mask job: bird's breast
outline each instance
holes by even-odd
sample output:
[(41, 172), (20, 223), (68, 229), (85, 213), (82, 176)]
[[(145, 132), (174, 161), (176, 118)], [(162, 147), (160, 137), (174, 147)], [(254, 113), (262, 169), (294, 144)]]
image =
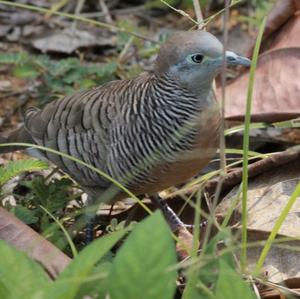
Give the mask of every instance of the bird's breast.
[[(218, 105), (212, 105), (199, 113), (199, 114), (195, 121), (190, 135), (188, 132), (183, 137), (189, 139), (191, 145), (185, 149), (183, 148), (175, 153), (176, 158), (171, 161), (166, 156), (164, 161), (157, 162), (146, 176), (143, 183), (132, 186), (130, 189), (137, 194), (147, 193), (151, 194), (167, 188), (184, 182), (199, 173), (199, 171), (207, 165), (214, 155), (218, 146), (219, 138), (220, 116)], [(173, 145), (176, 149), (176, 144)]]

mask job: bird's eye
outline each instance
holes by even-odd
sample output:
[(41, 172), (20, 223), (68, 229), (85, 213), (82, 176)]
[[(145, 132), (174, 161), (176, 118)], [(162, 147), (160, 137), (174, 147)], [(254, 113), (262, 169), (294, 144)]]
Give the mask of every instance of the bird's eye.
[(195, 63), (201, 63), (203, 61), (204, 57), (202, 54), (195, 54), (191, 56), (191, 60)]

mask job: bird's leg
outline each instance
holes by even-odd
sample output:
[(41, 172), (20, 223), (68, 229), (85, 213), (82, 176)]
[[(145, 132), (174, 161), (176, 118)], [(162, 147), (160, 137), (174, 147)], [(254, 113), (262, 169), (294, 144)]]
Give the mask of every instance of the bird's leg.
[(87, 205), (85, 213), (86, 230), (85, 243), (86, 245), (90, 244), (93, 240), (94, 238), (94, 228), (96, 212), (92, 208), (89, 204), (94, 202), (93, 198), (92, 198), (89, 196), (88, 195)]
[(87, 245), (91, 243), (93, 241), (94, 237), (94, 230), (95, 216), (87, 215), (86, 215), (86, 231), (85, 244)]
[[(150, 196), (150, 199), (155, 206), (161, 210), (166, 220), (170, 226), (173, 232), (181, 228), (193, 229), (195, 225), (190, 224), (186, 224), (181, 221), (180, 219), (167, 203), (166, 201), (161, 198), (158, 194), (154, 194), (156, 195)], [(205, 228), (207, 224), (207, 220), (200, 222), (200, 228)]]
[(179, 218), (176, 214), (169, 206), (166, 201), (161, 198), (158, 194), (157, 194), (150, 196), (150, 199), (155, 206), (161, 210), (166, 220), (170, 226), (173, 232), (179, 229), (180, 228), (186, 227), (186, 226)]
[(94, 238), (94, 229), (96, 214), (96, 212), (98, 208), (99, 203), (100, 203), (108, 202), (113, 198), (119, 193), (119, 189), (112, 185), (112, 186), (106, 189), (93, 187), (91, 188), (85, 187), (84, 191), (85, 190), (87, 195), (86, 210), (85, 214), (86, 228), (86, 236), (85, 241), (86, 245), (92, 242)]

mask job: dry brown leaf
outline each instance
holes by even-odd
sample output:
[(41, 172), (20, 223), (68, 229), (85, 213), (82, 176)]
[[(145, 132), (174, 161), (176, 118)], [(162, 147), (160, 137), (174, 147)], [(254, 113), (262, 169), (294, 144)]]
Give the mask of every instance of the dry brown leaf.
[[(256, 73), (253, 98), (252, 113), (252, 121), (257, 121), (274, 122), (294, 118), (300, 116), (300, 80), (297, 79), (300, 77), (300, 20), (299, 7), (293, 1), (279, 1), (277, 5), (270, 14), (267, 25), (266, 38), (263, 42), (261, 54), (259, 58)], [(246, 94), (249, 75), (249, 71), (247, 71), (226, 87), (226, 118), (232, 120), (239, 120), (243, 119), (245, 112)], [(219, 88), (218, 92), (219, 96), (221, 91)]]
[[(270, 52), (262, 55), (259, 60), (256, 72), (255, 82), (253, 95), (252, 116), (252, 121), (274, 122), (294, 118), (300, 116), (300, 81), (295, 78), (300, 78), (300, 49), (290, 48)], [(228, 102), (226, 108), (226, 118), (232, 120), (243, 119), (245, 113), (246, 93), (248, 82), (248, 73), (244, 73), (239, 79), (229, 86), (227, 93)]]
[(178, 229), (177, 233), (178, 241), (176, 245), (176, 251), (181, 261), (189, 257), (193, 247), (193, 236), (186, 228), (182, 227)]
[[(249, 184), (247, 197), (248, 213), (248, 227), (249, 242), (264, 240), (268, 237), (274, 225), (293, 191), (300, 180), (300, 161), (297, 160), (270, 170), (250, 180)], [(290, 241), (282, 243), (285, 246), (273, 246), (267, 257), (264, 266), (264, 270), (267, 274), (267, 278), (272, 282), (276, 283), (292, 279), (300, 279), (300, 252), (293, 246), (300, 246), (300, 241)], [(299, 226), (300, 222), (299, 216), (300, 212), (300, 197), (290, 211), (279, 231), (280, 237), (300, 238)], [(224, 216), (228, 210), (238, 193), (239, 187), (237, 186), (226, 196), (218, 207), (216, 212)], [(249, 247), (248, 252), (249, 266), (254, 268), (263, 247)], [(240, 226), (241, 214), (241, 204), (239, 204), (235, 210), (231, 223), (238, 227)]]
[(0, 239), (5, 241), (18, 249), (25, 252), (36, 261), (40, 262), (47, 272), (52, 278), (56, 278), (60, 272), (62, 272), (69, 263), (72, 260), (52, 244), (38, 234), (14, 216), (1, 207), (0, 210)]
[(43, 36), (35, 39), (32, 42), (33, 47), (43, 52), (43, 53), (50, 52), (59, 52), (69, 54), (73, 52), (79, 48), (85, 47), (86, 48), (96, 46), (111, 46), (115, 44), (115, 38), (112, 36), (108, 37), (102, 36), (97, 36), (95, 32), (85, 30), (73, 29), (68, 29), (68, 28), (61, 31), (53, 32), (47, 36)]
[[(289, 163), (293, 161), (298, 161), (300, 157), (300, 146), (296, 146), (290, 148), (285, 151), (278, 153), (273, 154), (266, 158), (257, 161), (250, 164), (248, 168), (248, 178), (250, 179), (262, 174), (268, 171), (275, 169), (279, 167), (285, 167)], [(223, 177), (221, 190), (221, 194), (230, 191), (234, 186), (239, 185), (242, 181), (243, 176), (243, 172), (242, 168), (238, 168), (229, 172)], [(217, 187), (219, 183), (219, 177), (210, 180), (205, 186), (205, 191), (211, 198), (215, 193)]]
[[(263, 37), (264, 42), (266, 41), (266, 37), (267, 39), (271, 34), (275, 33), (275, 37), (277, 35), (276, 31), (282, 26), (292, 17), (296, 14), (296, 11), (300, 9), (299, 1), (297, 0), (279, 0), (274, 6), (268, 16), (266, 25)], [(262, 53), (263, 52), (263, 48), (261, 48)], [(265, 42), (263, 46), (266, 46)]]

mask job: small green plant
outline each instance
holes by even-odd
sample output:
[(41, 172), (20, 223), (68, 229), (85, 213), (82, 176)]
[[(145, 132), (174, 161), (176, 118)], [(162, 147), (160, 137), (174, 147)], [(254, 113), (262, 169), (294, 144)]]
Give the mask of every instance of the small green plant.
[[(39, 174), (30, 179), (23, 179), (21, 180), (18, 188), (25, 189), (24, 194), (15, 194), (17, 201), (17, 205), (11, 205), (9, 201), (5, 201), (5, 207), (8, 209), (23, 222), (32, 226), (38, 231), (43, 232), (44, 235), (54, 243), (61, 248), (63, 248), (65, 244), (64, 237), (57, 225), (52, 225), (53, 221), (45, 211), (40, 207), (42, 207), (52, 214), (59, 218), (66, 217), (64, 209), (71, 198), (76, 199), (78, 198), (72, 194), (71, 189), (73, 183), (69, 178), (54, 179), (48, 180)], [(48, 163), (34, 159), (29, 159), (27, 160), (13, 161), (8, 163), (6, 166), (0, 168), (0, 186), (2, 186), (14, 177), (25, 172), (40, 171), (48, 168)], [(3, 198), (8, 195), (5, 190), (0, 189), (0, 198)]]
[(83, 63), (78, 59), (73, 57), (59, 60), (55, 60), (46, 55), (30, 55), (24, 52), (25, 53), (0, 53), (0, 64), (9, 64), (13, 65), (13, 73), (16, 77), (29, 79), (39, 79), (41, 82), (37, 88), (38, 94), (38, 98), (41, 104), (43, 104), (55, 97), (72, 93), (74, 90), (81, 89), (90, 88), (115, 79), (115, 74), (117, 67), (116, 63), (110, 62), (100, 64), (98, 63), (91, 64)]
[(130, 230), (132, 230), (136, 224), (137, 223), (133, 221), (128, 224), (128, 226), (125, 220), (118, 222), (117, 218), (112, 218), (109, 225), (108, 224), (105, 231), (112, 232), (124, 229), (126, 227)]
[[(232, 249), (231, 251), (227, 248), (235, 248), (236, 244), (232, 241), (234, 240), (229, 228), (224, 228), (217, 233), (208, 243), (204, 250), (195, 260), (193, 264), (186, 269), (188, 277), (187, 285), (183, 293), (183, 299), (197, 298), (206, 299), (223, 299), (240, 298), (255, 299), (256, 297), (246, 281), (242, 279), (241, 274), (236, 271), (236, 266)], [(224, 244), (224, 250), (219, 249), (220, 244)]]
[[(19, 184), (19, 188), (26, 188), (23, 196), (16, 194), (18, 201), (18, 205), (12, 206), (8, 203), (6, 203), (6, 207), (25, 223), (33, 225), (35, 229), (42, 232), (48, 228), (50, 224), (50, 219), (41, 208), (42, 205), (49, 213), (53, 214), (57, 217), (63, 216), (63, 210), (69, 200), (68, 191), (73, 183), (72, 183), (70, 179), (65, 178), (59, 179), (55, 179), (49, 182), (46, 182), (44, 176), (38, 175), (30, 180), (23, 179)], [(2, 195), (4, 198), (5, 194), (2, 190)]]
[(22, 181), (20, 185), (26, 187), (28, 191), (24, 197), (19, 202), (25, 208), (34, 212), (34, 214), (39, 220), (39, 227), (42, 232), (49, 226), (49, 218), (39, 206), (43, 206), (49, 213), (53, 214), (57, 217), (63, 215), (62, 210), (66, 205), (69, 200), (68, 192), (73, 184), (71, 180), (67, 178), (58, 179), (54, 179), (49, 182), (47, 182), (43, 176), (36, 176), (31, 180), (27, 180)]

